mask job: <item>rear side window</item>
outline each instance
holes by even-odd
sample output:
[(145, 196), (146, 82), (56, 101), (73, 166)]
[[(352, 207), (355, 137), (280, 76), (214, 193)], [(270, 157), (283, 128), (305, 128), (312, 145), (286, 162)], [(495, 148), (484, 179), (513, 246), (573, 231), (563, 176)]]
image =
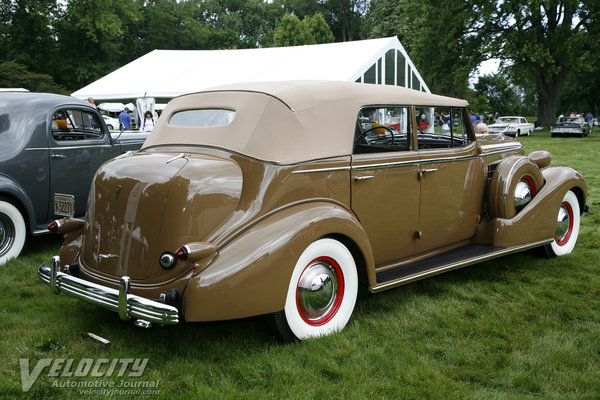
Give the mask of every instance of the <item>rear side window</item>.
[(97, 139), (102, 137), (102, 124), (96, 114), (87, 111), (75, 109), (62, 109), (57, 111), (53, 114), (52, 121), (52, 132), (53, 138), (57, 141), (67, 141), (93, 139)]
[(198, 109), (196, 110), (187, 110), (178, 112), (172, 115), (169, 121), (169, 125), (180, 127), (211, 127), (227, 125), (231, 123), (235, 116), (235, 111), (223, 109)]

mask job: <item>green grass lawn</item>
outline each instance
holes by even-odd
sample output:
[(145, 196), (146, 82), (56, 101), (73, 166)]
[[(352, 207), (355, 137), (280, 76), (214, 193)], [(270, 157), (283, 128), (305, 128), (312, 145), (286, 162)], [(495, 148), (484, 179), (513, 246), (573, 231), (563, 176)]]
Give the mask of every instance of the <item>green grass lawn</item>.
[[(57, 252), (61, 240), (47, 236), (31, 240), (23, 256), (0, 269), (0, 398), (96, 398), (117, 397), (264, 399), (296, 398), (303, 399), (373, 398), (452, 399), (600, 399), (600, 182), (598, 177), (600, 162), (600, 130), (596, 128), (588, 138), (551, 138), (547, 131), (535, 131), (532, 136), (520, 138), (527, 152), (539, 149), (551, 151), (552, 163), (573, 166), (587, 178), (592, 214), (582, 218), (580, 237), (573, 255), (547, 260), (529, 251), (445, 274), (376, 295), (362, 294), (347, 329), (333, 336), (287, 345), (278, 344), (272, 337), (263, 318), (188, 325), (144, 330), (120, 321), (115, 314), (62, 295), (54, 296), (37, 278), (37, 267)], [(30, 371), (41, 358), (59, 359), (91, 359), (148, 358), (148, 363), (142, 377), (50, 377), (45, 369), (27, 394), (21, 392), (20, 359), (30, 359)], [(80, 389), (56, 387), (62, 382), (94, 382), (119, 384), (122, 379), (128, 382), (158, 382), (158, 395), (81, 395)], [(107, 346), (84, 335), (90, 331), (111, 341)]]

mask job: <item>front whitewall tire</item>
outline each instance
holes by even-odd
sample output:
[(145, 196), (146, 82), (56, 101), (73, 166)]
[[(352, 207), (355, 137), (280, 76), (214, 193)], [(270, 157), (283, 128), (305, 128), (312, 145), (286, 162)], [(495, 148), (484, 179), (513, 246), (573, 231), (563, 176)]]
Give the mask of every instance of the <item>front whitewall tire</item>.
[[(325, 237), (314, 242), (307, 247), (297, 261), (289, 283), (284, 310), (281, 314), (287, 326), (295, 338), (302, 340), (308, 338), (328, 335), (342, 330), (348, 322), (352, 314), (356, 301), (358, 290), (358, 277), (355, 260), (347, 247), (337, 240)], [(307, 290), (307, 282), (311, 284), (312, 290)], [(287, 337), (278, 325), (282, 337)]]
[(553, 242), (545, 246), (547, 256), (551, 257), (567, 255), (573, 251), (578, 237), (580, 225), (581, 213), (578, 198), (572, 191), (568, 191), (565, 195), (558, 211), (557, 220), (557, 227), (555, 236)]

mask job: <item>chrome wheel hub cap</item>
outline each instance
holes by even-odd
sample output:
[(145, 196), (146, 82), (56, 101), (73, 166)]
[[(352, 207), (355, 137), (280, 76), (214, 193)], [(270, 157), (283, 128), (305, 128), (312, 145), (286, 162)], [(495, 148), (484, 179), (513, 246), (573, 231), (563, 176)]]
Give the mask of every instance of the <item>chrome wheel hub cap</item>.
[(568, 233), (571, 224), (570, 217), (569, 213), (567, 209), (564, 205), (561, 205), (558, 215), (557, 220), (557, 224), (555, 234), (557, 242), (563, 241)]
[(5, 214), (0, 214), (0, 255), (4, 255), (12, 246), (12, 242), (14, 241), (14, 226), (9, 218)]
[(331, 311), (336, 299), (338, 288), (338, 284), (336, 274), (331, 264), (323, 260), (318, 260), (307, 267), (302, 274), (298, 283), (297, 292), (297, 303), (299, 311), (307, 320), (316, 320), (325, 316)]

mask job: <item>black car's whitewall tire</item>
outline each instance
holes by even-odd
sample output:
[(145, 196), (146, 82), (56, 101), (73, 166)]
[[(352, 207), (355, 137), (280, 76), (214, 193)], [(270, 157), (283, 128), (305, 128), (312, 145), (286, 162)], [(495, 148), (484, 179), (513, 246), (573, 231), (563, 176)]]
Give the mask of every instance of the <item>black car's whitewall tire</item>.
[(576, 243), (579, 233), (581, 214), (578, 198), (572, 191), (568, 191), (565, 195), (558, 211), (557, 220), (557, 226), (553, 242), (543, 247), (548, 257), (552, 257), (565, 255), (571, 253)]
[(342, 330), (348, 322), (352, 314), (356, 301), (358, 289), (358, 278), (355, 260), (347, 247), (335, 239), (325, 238), (314, 242), (307, 247), (296, 262), (288, 288), (284, 310), (274, 314), (275, 324), (282, 338), (287, 341), (327, 335)]
[(15, 206), (8, 202), (0, 200), (0, 265), (4, 264), (10, 259), (18, 256), (24, 247), (26, 238), (26, 229), (24, 220), (20, 212)]

